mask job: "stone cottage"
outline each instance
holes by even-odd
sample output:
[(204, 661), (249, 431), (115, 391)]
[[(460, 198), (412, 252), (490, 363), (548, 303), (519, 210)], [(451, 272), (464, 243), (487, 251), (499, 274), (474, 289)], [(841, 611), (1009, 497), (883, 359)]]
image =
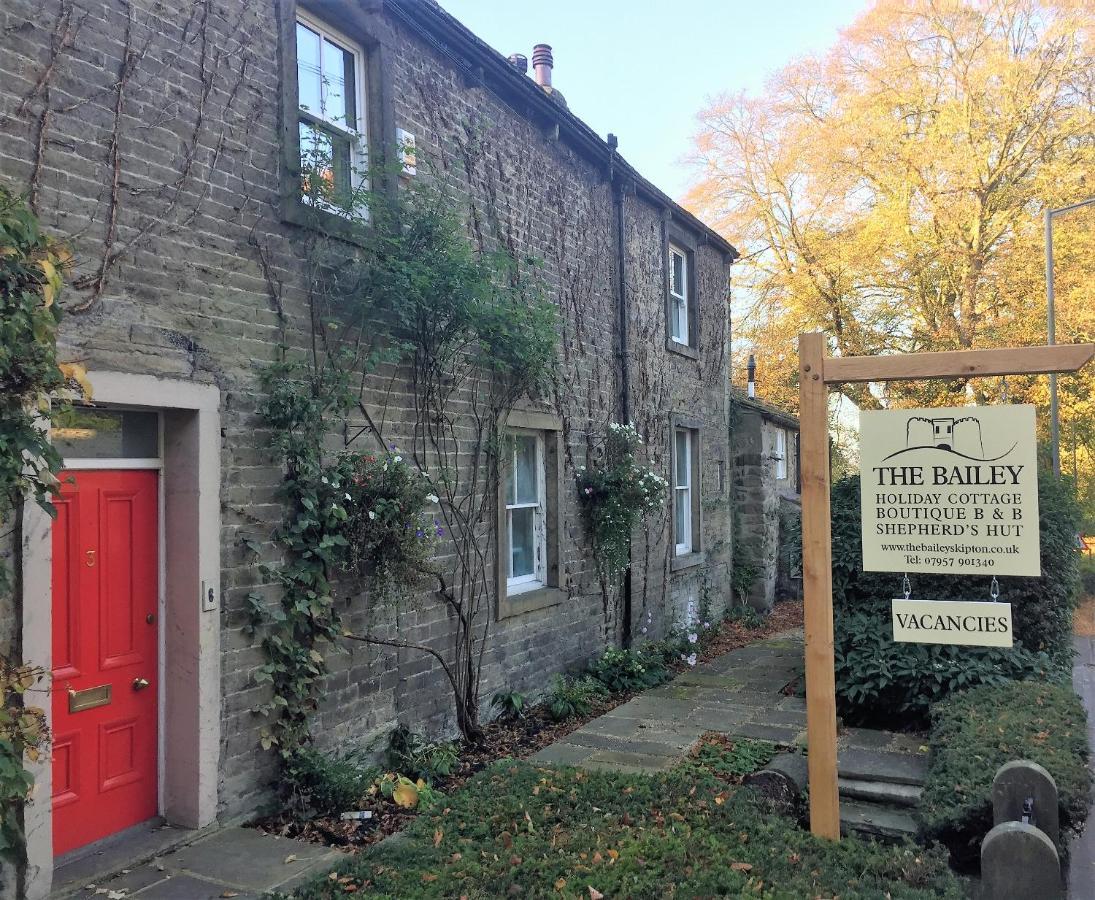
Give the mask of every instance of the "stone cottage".
[[(348, 178), (354, 161), (396, 160), (400, 172), (379, 177), (391, 192), (429, 175), (451, 187), (476, 248), (539, 259), (544, 289), (559, 312), (559, 355), (553, 391), (517, 402), (506, 424), (533, 442), (540, 552), (548, 563), (522, 585), (502, 570), (478, 622), (487, 629), (480, 696), (505, 688), (536, 695), (556, 673), (580, 665), (607, 644), (672, 627), (690, 602), (718, 612), (728, 603), (731, 550), (727, 290), (734, 248), (631, 168), (617, 147), (584, 124), (553, 86), (551, 48), (537, 46), (530, 76), (521, 57), (498, 54), (434, 3), (411, 0), (120, 0), (7, 0), (0, 9), (0, 181), (25, 196), (47, 229), (68, 241), (76, 257), (65, 294), (59, 357), (87, 365), (94, 405), (76, 410), (54, 434), (69, 474), (55, 522), (28, 506), (21, 622), (0, 609), (3, 647), (20, 637), (24, 658), (53, 672), (53, 760), (37, 771), (38, 793), (27, 811), (32, 897), (46, 894), (55, 865), (138, 823), (158, 817), (185, 829), (248, 813), (270, 795), (275, 756), (259, 744), (266, 687), (254, 679), (266, 658), (248, 611), (255, 598), (269, 602), (279, 588), (262, 564), (277, 565), (283, 472), (262, 415), (262, 373), (283, 347), (303, 353), (314, 339), (301, 170), (302, 143), (322, 141), (333, 151), (332, 180)], [(312, 728), (321, 745), (369, 744), (401, 722), (434, 734), (453, 733), (451, 694), (434, 657), (402, 646), (355, 645), (330, 656)], [(673, 500), (634, 538), (630, 576), (608, 592), (599, 583), (574, 496), (576, 470), (594, 457), (608, 423), (631, 420), (644, 438), (647, 461), (668, 479)], [(364, 621), (447, 655), (453, 626), (443, 605), (426, 594), (410, 609), (371, 609), (367, 597), (340, 597), (351, 625)], [(363, 380), (362, 406), (387, 409), (392, 442), (408, 441), (413, 397), (405, 370)], [(355, 423), (330, 439), (350, 442), (361, 431)], [(499, 559), (515, 549), (501, 543), (485, 550)]]
[(732, 388), (733, 494), (735, 527), (738, 538), (738, 550), (735, 561), (738, 577), (734, 580), (743, 595), (740, 599), (761, 612), (768, 611), (776, 600), (801, 597), (801, 571), (800, 554), (792, 551), (792, 545), (800, 542), (801, 501), (799, 459), (799, 424), (797, 418), (770, 404)]

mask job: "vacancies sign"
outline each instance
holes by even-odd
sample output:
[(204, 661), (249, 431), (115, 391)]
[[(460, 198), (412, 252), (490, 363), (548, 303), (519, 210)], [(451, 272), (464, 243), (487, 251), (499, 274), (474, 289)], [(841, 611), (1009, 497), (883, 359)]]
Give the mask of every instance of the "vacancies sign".
[(864, 571), (1041, 576), (1034, 407), (1029, 405), (1002, 406), (872, 411), (861, 412), (860, 445), (862, 536)]

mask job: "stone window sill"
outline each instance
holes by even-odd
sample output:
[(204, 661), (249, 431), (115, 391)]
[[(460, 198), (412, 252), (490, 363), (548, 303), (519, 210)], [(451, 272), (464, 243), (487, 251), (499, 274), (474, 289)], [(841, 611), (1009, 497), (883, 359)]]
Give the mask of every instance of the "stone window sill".
[(670, 568), (671, 573), (689, 569), (703, 564), (706, 560), (705, 552), (699, 551), (680, 556), (676, 556), (671, 559)]
[(499, 621), (557, 605), (563, 602), (567, 596), (566, 592), (561, 589), (553, 587), (543, 587), (499, 599), (497, 617)]
[(666, 350), (694, 360), (698, 360), (700, 355), (698, 349), (694, 347), (677, 342), (671, 338), (667, 338), (666, 343)]
[(363, 241), (358, 229), (362, 227), (372, 227), (363, 223), (356, 223), (334, 212), (320, 208), (314, 208), (303, 202), (298, 196), (284, 197), (281, 203), (281, 219), (285, 223), (320, 232), (330, 237), (338, 239), (357, 246), (363, 246)]

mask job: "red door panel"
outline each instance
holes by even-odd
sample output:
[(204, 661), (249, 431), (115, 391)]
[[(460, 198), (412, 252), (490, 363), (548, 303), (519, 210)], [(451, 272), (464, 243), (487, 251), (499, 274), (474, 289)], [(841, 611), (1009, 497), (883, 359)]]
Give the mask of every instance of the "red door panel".
[[(53, 530), (53, 808), (54, 852), (63, 854), (157, 815), (157, 740), (158, 474), (153, 471), (79, 471), (62, 475), (62, 489)], [(91, 695), (101, 702), (89, 708), (78, 709)], [(80, 693), (99, 689), (97, 694)]]

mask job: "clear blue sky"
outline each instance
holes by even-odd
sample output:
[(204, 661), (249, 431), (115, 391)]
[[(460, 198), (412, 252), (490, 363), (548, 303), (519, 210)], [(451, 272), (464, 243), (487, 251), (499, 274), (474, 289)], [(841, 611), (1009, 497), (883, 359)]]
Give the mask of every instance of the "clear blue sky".
[(571, 109), (604, 137), (609, 131), (619, 135), (621, 153), (646, 177), (674, 197), (681, 197), (689, 178), (682, 162), (697, 126), (695, 117), (709, 98), (725, 91), (759, 91), (768, 75), (802, 54), (824, 49), (869, 5), (868, 0), (769, 0), (760, 3), (741, 0), (440, 0), (442, 6), (503, 55), (520, 52), (530, 57), (534, 43), (550, 43), (555, 61), (553, 84), (564, 94)]

